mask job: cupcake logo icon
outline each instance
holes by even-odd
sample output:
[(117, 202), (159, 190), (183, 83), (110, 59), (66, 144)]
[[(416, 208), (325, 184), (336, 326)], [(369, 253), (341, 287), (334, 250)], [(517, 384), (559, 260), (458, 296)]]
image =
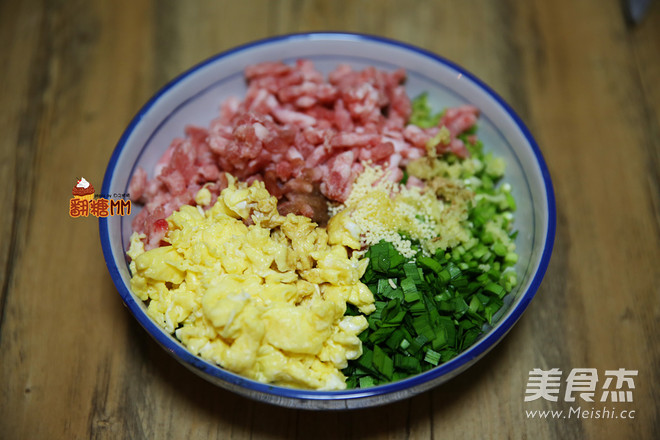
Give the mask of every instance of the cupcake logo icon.
[(84, 200), (92, 200), (94, 197), (94, 187), (83, 177), (81, 177), (73, 188), (72, 193), (74, 197)]
[(73, 198), (70, 199), (69, 214), (72, 218), (93, 216), (104, 218), (109, 216), (120, 215), (130, 215), (131, 211), (131, 201), (122, 198), (128, 194), (116, 194), (116, 196), (121, 198), (115, 199), (111, 199), (104, 197), (95, 197), (95, 191), (93, 186), (85, 177), (80, 177), (76, 182), (72, 190)]

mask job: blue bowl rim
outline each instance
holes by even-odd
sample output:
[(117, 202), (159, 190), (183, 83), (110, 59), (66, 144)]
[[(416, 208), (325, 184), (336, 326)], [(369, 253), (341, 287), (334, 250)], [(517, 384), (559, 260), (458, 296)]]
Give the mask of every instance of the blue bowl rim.
[(521, 317), (539, 288), (548, 267), (556, 235), (556, 208), (554, 191), (549, 171), (539, 147), (528, 128), (512, 108), (499, 95), (480, 79), (457, 64), (439, 55), (411, 44), (380, 36), (363, 33), (324, 31), (285, 34), (256, 40), (219, 53), (204, 60), (175, 77), (154, 94), (134, 116), (120, 138), (109, 160), (102, 186), (102, 193), (109, 193), (114, 170), (129, 137), (153, 105), (166, 93), (185, 78), (199, 70), (228, 56), (255, 47), (290, 40), (341, 40), (374, 42), (397, 47), (422, 55), (461, 73), (497, 102), (515, 122), (531, 148), (540, 170), (546, 191), (548, 221), (545, 244), (537, 270), (534, 274), (527, 291), (523, 292), (514, 309), (497, 323), (495, 327), (474, 345), (447, 362), (418, 375), (402, 380), (369, 388), (337, 391), (311, 391), (265, 384), (248, 379), (227, 371), (194, 355), (176, 342), (146, 315), (124, 282), (115, 263), (111, 249), (108, 219), (99, 217), (99, 231), (104, 258), (112, 279), (124, 302), (136, 319), (157, 342), (179, 360), (207, 375), (253, 392), (269, 394), (279, 398), (310, 400), (327, 400), (368, 398), (403, 392), (426, 384), (467, 366), (484, 355), (499, 342)]

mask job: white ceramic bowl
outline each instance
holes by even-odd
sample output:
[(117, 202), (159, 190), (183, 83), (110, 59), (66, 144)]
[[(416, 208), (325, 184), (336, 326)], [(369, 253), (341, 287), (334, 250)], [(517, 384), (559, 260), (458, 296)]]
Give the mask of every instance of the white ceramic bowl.
[(519, 258), (517, 268), (519, 284), (505, 299), (505, 304), (494, 327), (486, 332), (474, 345), (451, 360), (425, 373), (400, 381), (371, 388), (341, 391), (310, 391), (266, 385), (241, 377), (193, 355), (147, 316), (144, 303), (132, 294), (129, 287), (130, 273), (125, 255), (131, 230), (130, 221), (137, 211), (135, 206), (131, 217), (113, 216), (99, 219), (102, 248), (110, 274), (123, 300), (133, 315), (152, 337), (185, 366), (214, 384), (251, 398), (287, 407), (314, 409), (341, 409), (374, 406), (410, 397), (447, 381), (471, 366), (500, 341), (520, 317), (539, 287), (549, 262), (555, 234), (555, 204), (551, 180), (539, 148), (523, 122), (501, 98), (472, 74), (437, 55), (403, 43), (373, 36), (341, 33), (309, 33), (288, 35), (258, 41), (222, 53), (195, 66), (170, 82), (150, 99), (133, 119), (123, 134), (110, 159), (102, 187), (102, 194), (127, 193), (130, 179), (138, 165), (150, 171), (173, 139), (183, 135), (185, 125), (191, 123), (204, 126), (217, 116), (220, 103), (230, 96), (242, 96), (246, 88), (242, 71), (246, 66), (266, 60), (292, 62), (299, 58), (312, 59), (319, 70), (326, 73), (334, 69), (338, 63), (348, 63), (357, 68), (372, 66), (389, 70), (402, 67), (408, 72), (406, 87), (411, 97), (427, 90), (433, 108), (469, 103), (480, 108), (479, 135), (487, 149), (504, 158), (507, 163), (506, 181), (510, 183), (518, 205), (515, 227), (519, 232), (516, 241)]

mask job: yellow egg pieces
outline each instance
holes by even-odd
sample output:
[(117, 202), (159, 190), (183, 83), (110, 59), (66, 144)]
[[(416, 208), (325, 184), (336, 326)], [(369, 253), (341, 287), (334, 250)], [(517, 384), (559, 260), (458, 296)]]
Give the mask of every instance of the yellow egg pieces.
[[(205, 211), (202, 207), (184, 206), (168, 218), (167, 245), (145, 252), (139, 234), (132, 235), (130, 250), (131, 287), (136, 296), (148, 303), (147, 314), (167, 331), (174, 334), (190, 351), (231, 371), (264, 383), (301, 388), (325, 390), (345, 389), (345, 378), (340, 370), (346, 367), (348, 359), (357, 359), (363, 352), (358, 335), (369, 326), (364, 315), (344, 316), (347, 302), (356, 305), (362, 313), (369, 314), (375, 309), (373, 293), (360, 280), (368, 262), (350, 254), (344, 244), (355, 244), (355, 239), (341, 222), (330, 222), (327, 229), (319, 227), (307, 217), (293, 215), (281, 216), (277, 211), (277, 199), (269, 194), (262, 182), (255, 182), (249, 186), (228, 176), (230, 185), (223, 191), (214, 205)], [(211, 203), (205, 188), (197, 196), (198, 203)]]

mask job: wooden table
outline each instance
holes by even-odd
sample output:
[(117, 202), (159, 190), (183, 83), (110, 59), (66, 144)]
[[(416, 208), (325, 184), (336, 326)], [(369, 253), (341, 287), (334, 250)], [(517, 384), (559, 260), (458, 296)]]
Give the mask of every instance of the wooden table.
[[(45, 1), (0, 2), (0, 190), (1, 230), (7, 238), (0, 241), (0, 433), (2, 439), (169, 438), (330, 438), (418, 439), (435, 438), (660, 438), (660, 338), (660, 4), (654, 4), (645, 20), (635, 28), (627, 25), (618, 0), (494, 1), (257, 1), (155, 2), (143, 1)], [(367, 410), (322, 413), (290, 410), (251, 401), (214, 387), (189, 372), (154, 343), (124, 307), (107, 272), (101, 253), (96, 220), (69, 218), (66, 207), (76, 178), (83, 176), (100, 187), (106, 163), (122, 131), (139, 107), (168, 80), (205, 57), (246, 42), (277, 34), (313, 30), (339, 30), (363, 32), (399, 39), (444, 55), (486, 81), (520, 114), (540, 144), (555, 183), (558, 213), (557, 237), (550, 266), (538, 294), (521, 320), (500, 345), (475, 366), (448, 384), (405, 401)], [(606, 370), (636, 370), (632, 402), (608, 403), (541, 399), (524, 402), (529, 371), (562, 369), (564, 381), (576, 368), (596, 368), (603, 386)], [(613, 410), (619, 418), (571, 413), (567, 419), (527, 415), (532, 410), (561, 410), (565, 416), (576, 407)]]

